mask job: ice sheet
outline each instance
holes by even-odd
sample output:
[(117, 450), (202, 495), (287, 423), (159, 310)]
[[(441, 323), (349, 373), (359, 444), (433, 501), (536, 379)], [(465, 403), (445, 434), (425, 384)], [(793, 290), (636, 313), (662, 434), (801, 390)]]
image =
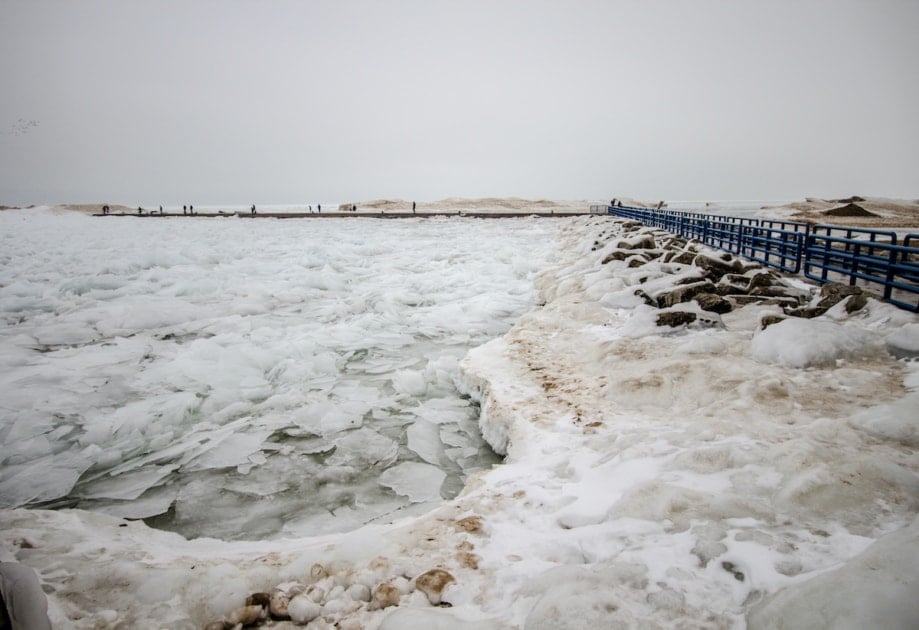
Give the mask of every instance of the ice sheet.
[[(84, 507), (127, 516), (157, 517), (155, 523), (194, 535), (245, 537), (247, 527), (262, 536), (292, 532), (289, 523), (301, 523), (305, 531), (337, 530), (345, 521), (326, 517), (347, 507), (357, 525), (396, 507), (375, 480), (387, 467), (401, 461), (440, 463), (451, 480), (443, 486), (449, 496), (459, 491), (466, 474), (496, 460), (483, 441), (468, 440), (466, 452), (445, 458), (439, 432), (427, 424), (407, 435), (415, 418), (456, 427), (448, 436), (463, 434), (474, 424), (476, 411), (454, 387), (459, 358), (471, 347), (503, 332), (536, 301), (532, 278), (546, 263), (558, 223), (521, 221), (375, 220), (279, 222), (105, 219), (39, 210), (0, 213), (0, 232), (7, 236), (0, 271), (0, 397), (3, 401), (0, 506)], [(259, 527), (243, 526), (264, 507), (265, 495), (284, 507), (268, 509)], [(303, 502), (296, 493), (306, 485), (315, 500)], [(197, 517), (214, 509), (221, 521)], [(326, 466), (334, 479), (320, 484)]]

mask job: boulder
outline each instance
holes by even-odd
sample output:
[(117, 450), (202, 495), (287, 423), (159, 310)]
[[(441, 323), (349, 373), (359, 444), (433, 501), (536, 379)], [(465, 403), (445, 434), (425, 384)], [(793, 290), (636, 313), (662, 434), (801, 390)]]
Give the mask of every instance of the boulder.
[(822, 285), (820, 294), (822, 298), (818, 303), (817, 306), (826, 310), (837, 304), (847, 297), (862, 294), (863, 290), (857, 286), (832, 282)]
[(726, 313), (731, 311), (733, 307), (729, 302), (719, 295), (712, 293), (701, 293), (695, 296), (695, 300), (703, 310), (720, 314)]
[(657, 306), (657, 302), (652, 298), (642, 289), (637, 289), (634, 293), (634, 295), (642, 299), (646, 305), (651, 306)]
[(693, 263), (697, 257), (696, 253), (688, 251), (683, 251), (681, 252), (674, 252), (667, 258), (666, 262), (688, 265)]
[(630, 251), (614, 250), (609, 254), (602, 260), (601, 264), (605, 265), (613, 261), (622, 261), (633, 255)]
[(669, 307), (679, 303), (687, 302), (693, 299), (698, 295), (702, 293), (716, 293), (716, 287), (712, 282), (705, 280), (686, 285), (680, 285), (675, 287), (671, 290), (657, 296), (657, 303), (658, 307), (663, 308)]
[(760, 320), (760, 326), (763, 331), (769, 326), (780, 322), (785, 320), (786, 318), (782, 316), (772, 314), (768, 314), (763, 316)]
[(776, 279), (771, 273), (763, 271), (765, 272), (758, 273), (751, 278), (750, 278), (746, 289), (749, 291), (759, 287), (772, 287), (775, 283)]
[(718, 279), (729, 273), (739, 273), (743, 268), (742, 263), (738, 260), (728, 256), (729, 260), (725, 260), (701, 254), (696, 256), (694, 262), (695, 266), (705, 270), (708, 276), (713, 278)]
[(627, 241), (621, 241), (616, 244), (616, 248), (625, 250), (646, 249), (655, 249), (656, 245), (653, 235), (647, 234), (642, 236), (631, 239)]
[(689, 324), (695, 321), (697, 318), (696, 314), (692, 312), (682, 311), (666, 311), (658, 314), (656, 321), (657, 326), (662, 326), (677, 327)]
[(845, 311), (850, 314), (862, 309), (868, 304), (868, 298), (863, 292), (849, 297), (845, 304)]
[(825, 314), (828, 308), (818, 306), (816, 307), (785, 308), (784, 311), (787, 315), (804, 318), (813, 318)]

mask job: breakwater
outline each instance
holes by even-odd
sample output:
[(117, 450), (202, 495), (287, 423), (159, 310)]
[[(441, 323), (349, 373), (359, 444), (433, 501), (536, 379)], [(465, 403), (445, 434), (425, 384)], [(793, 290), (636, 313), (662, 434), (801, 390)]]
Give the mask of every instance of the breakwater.
[[(876, 290), (881, 298), (907, 310), (919, 311), (919, 232), (900, 235), (891, 230), (877, 230), (844, 226), (717, 215), (625, 206), (606, 206), (606, 214), (637, 221), (647, 226), (661, 228), (682, 237), (696, 240), (708, 246), (734, 253), (740, 256), (792, 274), (802, 273), (806, 277), (821, 283), (842, 282), (852, 286), (862, 286)], [(602, 211), (603, 206), (591, 206), (592, 212)]]

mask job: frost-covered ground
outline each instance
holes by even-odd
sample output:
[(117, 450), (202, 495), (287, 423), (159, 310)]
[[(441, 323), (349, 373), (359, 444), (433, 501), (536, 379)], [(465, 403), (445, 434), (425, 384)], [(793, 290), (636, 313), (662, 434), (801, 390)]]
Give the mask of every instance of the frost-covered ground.
[[(778, 307), (751, 305), (688, 327), (657, 327), (654, 310), (633, 294), (639, 286), (673, 284), (685, 276), (676, 265), (646, 264), (639, 273), (623, 260), (600, 264), (618, 241), (612, 218), (564, 219), (556, 246), (559, 259), (536, 280), (545, 303), (520, 317), (508, 333), (474, 349), (461, 361), (457, 384), (481, 401), (481, 431), (506, 458), (503, 464), (471, 475), (462, 494), (423, 513), (388, 525), (373, 524), (342, 534), (256, 542), (185, 541), (179, 536), (95, 512), (14, 510), (2, 511), (2, 556), (36, 568), (49, 595), (52, 619), (61, 627), (199, 627), (241, 607), (249, 593), (279, 588), (297, 599), (296, 612), (314, 628), (508, 628), (660, 627), (907, 628), (917, 626), (919, 565), (919, 457), (919, 363), (918, 317), (873, 300), (851, 315), (841, 305), (813, 320), (791, 319), (761, 329), (761, 316), (780, 313)], [(414, 579), (438, 567), (455, 578), (442, 592), (452, 609), (436, 608)], [(699, 310), (693, 301), (673, 308)]]

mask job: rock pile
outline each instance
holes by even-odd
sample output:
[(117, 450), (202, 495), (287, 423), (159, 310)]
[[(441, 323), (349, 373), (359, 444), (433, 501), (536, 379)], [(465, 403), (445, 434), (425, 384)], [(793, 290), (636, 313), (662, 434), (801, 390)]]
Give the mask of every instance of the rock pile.
[(321, 564), (314, 564), (305, 580), (288, 582), (277, 585), (271, 592), (257, 592), (248, 596), (244, 604), (221, 619), (207, 624), (204, 630), (237, 630), (247, 627), (264, 627), (283, 628), (305, 626), (309, 630), (329, 630), (333, 628), (356, 630), (363, 628), (362, 613), (370, 613), (409, 602), (414, 606), (422, 605), (451, 606), (444, 599), (444, 590), (457, 580), (448, 572), (439, 568), (434, 568), (412, 579), (394, 571), (388, 558), (377, 557), (365, 569), (358, 571), (345, 570), (333, 572)]
[[(786, 316), (807, 317), (819, 316), (841, 301), (846, 300), (846, 310), (851, 313), (865, 307), (868, 297), (860, 287), (831, 283), (823, 286), (816, 302), (814, 297), (817, 287), (807, 287), (802, 281), (791, 281), (775, 270), (725, 252), (719, 252), (701, 244), (657, 229), (647, 228), (635, 221), (617, 221), (619, 229), (603, 230), (591, 249), (602, 254), (602, 265), (615, 264), (634, 270), (631, 277), (639, 287), (633, 292), (647, 304), (662, 310), (657, 319), (658, 325), (676, 327), (699, 321), (704, 324), (716, 323), (719, 315), (751, 303), (780, 306)], [(695, 312), (673, 307), (695, 301), (703, 313), (712, 313), (713, 317), (700, 316)], [(654, 282), (663, 276), (670, 276), (666, 282)], [(772, 324), (783, 318), (770, 315)]]

